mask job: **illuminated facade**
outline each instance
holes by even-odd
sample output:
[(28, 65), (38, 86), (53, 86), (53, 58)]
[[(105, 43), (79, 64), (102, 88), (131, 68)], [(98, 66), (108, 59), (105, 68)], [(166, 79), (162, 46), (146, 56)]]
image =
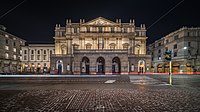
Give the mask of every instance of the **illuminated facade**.
[(7, 32), (5, 27), (1, 25), (0, 26), (0, 73), (16, 73), (20, 68), (21, 62), (20, 58), (21, 60), (21, 46), (25, 45), (25, 40), (11, 34)]
[(63, 27), (58, 24), (55, 28), (55, 54), (51, 54), (51, 70), (57, 70), (58, 73), (65, 74), (110, 74), (121, 73), (126, 74), (132, 72), (146, 72), (150, 71), (151, 63), (151, 56), (146, 54), (146, 38), (147, 40), (145, 24), (143, 24), (139, 27), (135, 27), (135, 21), (131, 20), (127, 23), (122, 23), (121, 19), (117, 19), (116, 22), (111, 21), (101, 17), (95, 19), (87, 22), (83, 19), (78, 23), (74, 23), (69, 19), (66, 20), (66, 26)]
[(151, 55), (152, 55), (152, 72), (168, 72), (169, 70), (169, 62), (165, 60), (165, 55), (164, 55), (166, 50), (172, 50), (172, 72), (191, 72), (200, 71), (200, 50), (199, 52), (200, 46), (200, 28), (191, 28), (183, 27), (178, 30), (173, 32), (158, 40), (148, 46), (148, 54)]
[(25, 46), (22, 46), (22, 56), (21, 60), (22, 70), (23, 73), (38, 73), (49, 72), (50, 70), (50, 55), (53, 54), (54, 54), (55, 50), (54, 44), (29, 44)]

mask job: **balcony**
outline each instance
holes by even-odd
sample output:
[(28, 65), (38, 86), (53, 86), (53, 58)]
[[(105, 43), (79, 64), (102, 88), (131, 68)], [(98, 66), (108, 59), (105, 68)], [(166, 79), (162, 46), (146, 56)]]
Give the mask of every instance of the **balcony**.
[(128, 53), (128, 49), (77, 49), (73, 51), (75, 52), (73, 53)]

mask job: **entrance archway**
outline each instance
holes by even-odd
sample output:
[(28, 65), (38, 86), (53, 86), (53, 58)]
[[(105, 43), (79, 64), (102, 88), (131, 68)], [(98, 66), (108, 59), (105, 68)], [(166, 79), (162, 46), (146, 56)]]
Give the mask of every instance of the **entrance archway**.
[(187, 69), (186, 67), (186, 72), (191, 72), (192, 71), (191, 66), (190, 62), (189, 64), (188, 62), (186, 65)]
[(172, 72), (179, 72), (179, 64), (177, 63), (173, 63), (172, 68)]
[(158, 64), (157, 69), (157, 71), (158, 73), (162, 73), (162, 64)]
[(97, 57), (97, 67), (96, 65), (97, 69), (97, 74), (104, 74), (105, 72), (105, 59), (103, 57), (99, 57), (98, 59)]
[(143, 60), (139, 60), (138, 63), (138, 72), (140, 73), (144, 73), (145, 71), (145, 61)]
[(90, 64), (89, 58), (85, 57), (83, 57), (81, 63), (81, 74), (89, 74), (90, 73), (89, 69), (90, 67), (89, 66), (89, 62)]
[(59, 71), (56, 73), (61, 74), (63, 73), (63, 61), (62, 60), (58, 60), (56, 63), (56, 69)]
[(169, 63), (165, 63), (164, 66), (164, 72), (166, 73), (167, 72), (168, 74), (169, 70)]
[(112, 73), (121, 73), (121, 63), (119, 58), (118, 57), (114, 57), (112, 60)]

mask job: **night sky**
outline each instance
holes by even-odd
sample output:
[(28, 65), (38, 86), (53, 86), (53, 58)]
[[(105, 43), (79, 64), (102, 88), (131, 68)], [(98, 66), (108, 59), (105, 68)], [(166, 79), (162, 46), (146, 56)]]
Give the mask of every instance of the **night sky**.
[[(60, 23), (63, 27), (65, 24), (65, 20), (68, 18), (72, 19), (72, 22), (79, 22), (79, 19), (85, 19), (86, 22), (100, 16), (106, 18), (115, 22), (117, 18), (118, 19), (122, 19), (122, 22), (129, 22), (130, 19), (135, 19), (137, 27), (141, 24), (146, 24), (146, 27), (148, 27), (154, 23), (158, 18), (162, 16), (171, 9), (182, 0), (78, 0), (40, 0), (26, 0), (25, 2), (2, 18), (0, 20), (0, 24), (5, 26), (7, 29), (7, 31), (30, 42), (35, 43), (53, 43), (54, 30), (55, 24)], [(184, 26), (193, 27), (200, 26), (200, 3), (198, 3), (198, 0), (185, 0), (183, 2), (162, 19), (154, 25), (147, 30), (147, 36), (149, 37), (147, 41), (148, 44), (166, 35), (171, 32), (176, 30)], [(0, 5), (0, 16), (1, 16), (24, 0), (1, 0)]]

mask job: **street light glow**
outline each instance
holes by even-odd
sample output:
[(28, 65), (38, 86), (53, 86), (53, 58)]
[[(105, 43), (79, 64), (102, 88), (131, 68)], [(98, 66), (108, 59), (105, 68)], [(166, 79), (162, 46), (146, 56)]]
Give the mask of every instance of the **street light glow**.
[(187, 47), (182, 48), (185, 49), (187, 49)]

